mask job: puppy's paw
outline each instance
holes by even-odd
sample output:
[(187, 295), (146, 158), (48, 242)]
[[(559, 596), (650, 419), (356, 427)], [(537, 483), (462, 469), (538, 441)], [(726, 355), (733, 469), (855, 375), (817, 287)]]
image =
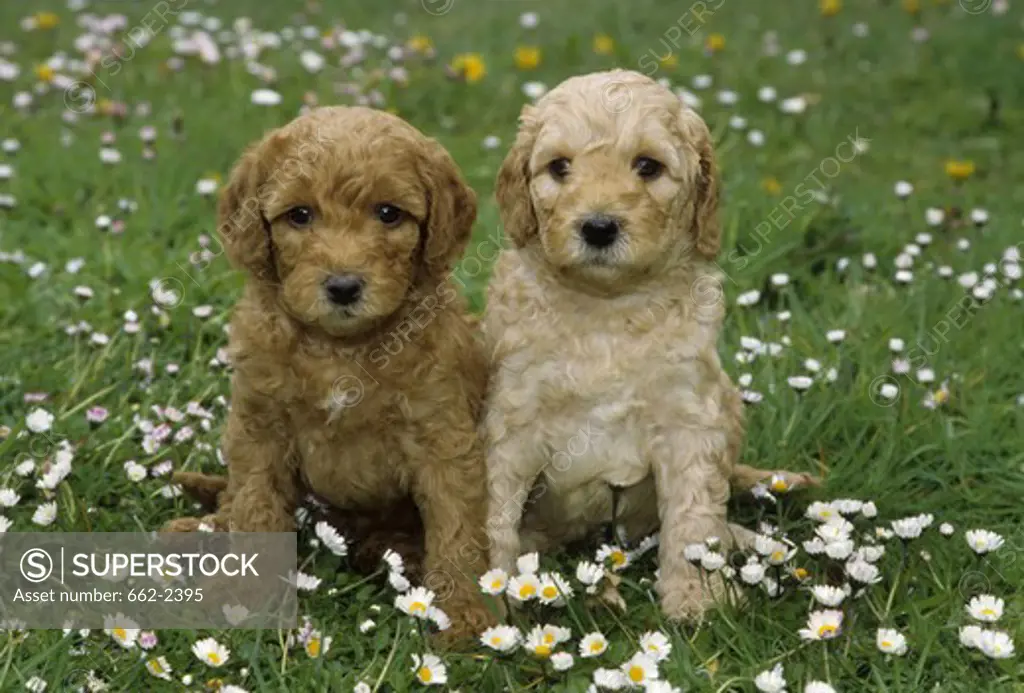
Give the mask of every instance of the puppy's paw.
[(177, 518), (168, 522), (162, 527), (160, 531), (165, 532), (199, 532), (228, 531), (228, 527), (223, 516), (216, 514), (212, 514), (199, 518), (191, 517)]
[(662, 579), (658, 584), (663, 612), (671, 619), (690, 622), (700, 621), (708, 609), (716, 603), (727, 601), (728, 591), (723, 578), (717, 573), (701, 575), (694, 570), (693, 574), (680, 575)]

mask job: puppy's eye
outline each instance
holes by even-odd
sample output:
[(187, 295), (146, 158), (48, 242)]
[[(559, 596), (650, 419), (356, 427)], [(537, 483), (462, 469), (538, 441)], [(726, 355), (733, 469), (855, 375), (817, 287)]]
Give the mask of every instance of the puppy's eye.
[(664, 165), (660, 162), (649, 157), (641, 156), (634, 161), (633, 168), (642, 179), (647, 180), (652, 180), (660, 175), (664, 169)]
[(560, 181), (565, 179), (569, 172), (570, 162), (568, 158), (561, 157), (553, 160), (547, 166), (548, 171), (553, 178)]
[(290, 209), (285, 213), (285, 217), (288, 223), (293, 227), (299, 229), (309, 227), (313, 221), (314, 217), (313, 210), (307, 206), (298, 206)]
[(375, 206), (375, 215), (385, 226), (394, 227), (400, 224), (404, 219), (406, 214), (403, 210), (396, 206), (388, 203), (385, 203)]

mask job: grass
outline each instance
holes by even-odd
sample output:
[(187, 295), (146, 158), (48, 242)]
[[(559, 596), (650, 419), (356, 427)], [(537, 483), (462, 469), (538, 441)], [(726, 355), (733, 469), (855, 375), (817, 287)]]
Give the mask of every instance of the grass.
[[(2, 483), (22, 496), (6, 513), (16, 532), (37, 530), (31, 518), (40, 502), (57, 500), (56, 532), (149, 530), (191, 508), (161, 494), (165, 480), (131, 482), (122, 465), (172, 460), (176, 469), (217, 469), (214, 453), (229, 391), (226, 369), (213, 366), (241, 280), (221, 256), (195, 266), (188, 259), (214, 227), (214, 201), (194, 192), (199, 177), (225, 174), (246, 143), (291, 118), (308, 91), (325, 103), (351, 103), (343, 88), (378, 89), (386, 105), (447, 145), (481, 198), (476, 240), (493, 238), (500, 228), (492, 194), (494, 173), (514, 132), (524, 81), (553, 85), (570, 74), (614, 67), (658, 66), (655, 74), (696, 93), (715, 136), (724, 181), (722, 266), (731, 308), (720, 349), (733, 377), (749, 372), (764, 401), (748, 407), (747, 463), (812, 471), (824, 477), (823, 489), (782, 500), (781, 522), (798, 538), (810, 532), (801, 511), (810, 500), (849, 497), (875, 501), (883, 522), (924, 511), (957, 528), (949, 540), (931, 529), (906, 552), (894, 541), (880, 564), (885, 579), (850, 607), (842, 637), (825, 645), (800, 641), (809, 597), (791, 582), (780, 600), (754, 591), (743, 608), (724, 607), (699, 627), (664, 623), (649, 596), (650, 558), (624, 571), (625, 615), (576, 597), (568, 610), (527, 609), (513, 616), (522, 626), (553, 621), (574, 627), (574, 641), (595, 628), (613, 643), (599, 664), (614, 667), (633, 654), (639, 632), (662, 628), (674, 645), (661, 676), (690, 691), (753, 691), (752, 676), (781, 660), (793, 691), (809, 679), (827, 679), (840, 691), (1024, 691), (1019, 658), (993, 662), (957, 642), (967, 597), (986, 591), (1007, 598), (1002, 627), (1024, 644), (1024, 533), (1020, 528), (1024, 475), (1021, 303), (1003, 283), (988, 302), (971, 301), (959, 282), (938, 277), (935, 266), (980, 272), (1019, 240), (1024, 187), (1021, 12), (970, 14), (954, 2), (924, 2), (917, 17), (896, 2), (849, 0), (836, 17), (823, 18), (814, 2), (775, 4), (746, 0), (684, 4), (506, 0), (442, 3), (352, 3), (339, 14), (330, 2), (312, 14), (305, 3), (194, 2), (187, 8), (230, 21), (244, 13), (265, 31), (300, 25), (365, 27), (400, 45), (416, 34), (430, 37), (438, 58), (410, 60), (408, 87), (387, 80), (382, 50), (371, 49), (360, 71), (335, 67), (340, 50), (326, 51), (330, 66), (315, 76), (304, 71), (290, 42), (259, 57), (276, 71), (282, 106), (251, 106), (249, 93), (263, 84), (238, 60), (167, 70), (173, 42), (151, 4), (96, 1), (89, 12), (126, 12), (130, 29), (144, 22), (160, 31), (149, 45), (95, 70), (100, 111), (125, 102), (132, 116), (84, 115), (71, 125), (61, 119), (81, 102), (52, 87), (27, 111), (13, 107), (15, 92), (33, 89), (33, 68), (61, 49), (75, 56), (75, 16), (56, 3), (57, 27), (25, 33), (18, 28), (28, 4), (2, 4), (2, 39), (15, 41), (20, 77), (0, 84), (0, 133), (21, 143), (20, 152), (0, 156), (15, 172), (0, 188), (18, 201), (0, 214), (0, 250), (26, 258), (0, 264), (0, 423), (12, 429), (0, 443)], [(338, 561), (316, 553), (313, 570), (325, 581), (300, 607), (334, 644), (322, 658), (282, 649), (278, 632), (230, 631), (211, 633), (233, 651), (228, 665), (215, 671), (197, 661), (188, 648), (207, 632), (161, 631), (153, 655), (165, 656), (175, 671), (173, 683), (150, 677), (139, 657), (97, 631), (84, 638), (52, 631), (7, 631), (0, 635), (0, 690), (20, 690), (35, 676), (59, 691), (83, 685), (90, 669), (116, 691), (181, 690), (180, 675), (192, 676), (191, 691), (231, 683), (257, 691), (350, 690), (361, 679), (380, 691), (413, 690), (410, 655), (430, 647), (393, 608), (390, 587), (338, 569)], [(585, 691), (595, 664), (581, 659), (564, 675), (521, 653), (496, 659), (482, 650), (445, 656), (452, 689)], [(192, 400), (214, 411), (214, 425), (186, 441), (146, 454), (134, 416), (155, 419), (151, 406), (184, 408)], [(14, 472), (17, 463), (50, 459), (63, 439), (76, 445), (72, 473), (50, 494)], [(994, 529), (1008, 538), (1000, 552), (979, 563), (962, 540), (963, 529)], [(931, 385), (892, 372), (887, 341), (902, 338), (915, 371), (927, 365), (938, 377)], [(479, 53), (487, 74), (473, 85), (446, 78), (443, 67), (459, 53)], [(894, 282), (894, 258), (922, 231), (934, 236), (915, 261), (910, 284)], [(809, 357), (837, 370), (834, 383), (819, 377), (806, 393), (786, 385)], [(878, 625), (898, 627), (911, 649), (904, 658), (885, 657), (873, 645)], [(778, 356), (738, 363), (742, 335), (790, 345)], [(463, 271), (473, 306), (482, 310), (487, 273), (470, 248)], [(803, 94), (812, 105), (797, 117), (755, 98), (765, 84), (784, 98)], [(541, 47), (541, 63), (529, 73), (515, 67), (512, 54), (519, 44)], [(55, 414), (46, 434), (27, 433), (24, 417), (38, 406)], [(765, 135), (764, 147), (754, 147), (728, 120), (737, 113)], [(813, 583), (838, 578), (826, 562), (800, 555)], [(948, 159), (973, 161), (975, 174), (955, 184), (943, 170)], [(100, 163), (100, 134), (114, 132), (122, 163)], [(157, 126), (156, 159), (143, 160), (137, 130)], [(734, 512), (749, 527), (768, 509), (745, 501)], [(573, 575), (577, 555), (543, 557), (544, 565)], [(926, 207), (945, 208), (948, 222), (934, 229), (924, 223)], [(948, 401), (933, 409), (921, 401), (948, 380)], [(170, 306), (153, 302), (153, 281), (179, 296)], [(95, 228), (104, 213), (124, 222), (121, 235)], [(592, 39), (601, 32), (614, 39), (610, 55), (595, 54)], [(894, 403), (877, 396), (882, 376), (900, 388)], [(735, 297), (756, 288), (764, 294), (754, 307), (735, 306)], [(781, 55), (763, 56), (764, 33), (776, 31)], [(986, 209), (991, 220), (980, 229), (965, 219), (973, 207)], [(708, 56), (702, 43), (714, 32), (725, 38), (724, 49)], [(720, 88), (740, 94), (737, 106), (722, 106), (714, 97)], [(905, 201), (892, 193), (896, 180), (912, 181), (915, 190)], [(517, 17), (528, 10), (540, 15), (536, 29), (520, 29)], [(104, 423), (89, 424), (85, 411), (100, 405), (110, 412)], [(789, 65), (784, 55), (793, 48), (808, 51), (804, 65)], [(129, 309), (139, 315), (139, 333), (122, 331)], [(714, 77), (711, 90), (689, 87), (697, 73)], [(355, 625), (372, 616), (378, 627), (362, 635)], [(847, 331), (839, 346), (825, 338), (831, 328)], [(73, 257), (86, 260), (77, 275), (63, 269)], [(807, 200), (821, 181), (828, 203)], [(850, 138), (870, 142), (851, 160)], [(784, 289), (768, 282), (776, 272), (790, 275)], [(862, 254), (876, 254), (878, 269), (863, 268)], [(64, 329), (83, 320), (90, 328), (69, 336)], [(136, 212), (119, 211), (122, 197), (137, 202)], [(928, 30), (926, 42), (910, 39), (915, 26)], [(490, 134), (502, 138), (496, 150), (481, 146)], [(47, 269), (36, 279), (27, 270), (39, 260)], [(857, 21), (870, 27), (866, 38), (853, 35)], [(87, 301), (74, 295), (76, 285), (93, 290)], [(151, 103), (151, 115), (133, 114), (140, 102)], [(212, 306), (210, 317), (195, 317), (196, 306)], [(653, 62), (672, 50), (675, 66)], [(28, 393), (46, 393), (42, 403), (27, 402)]]

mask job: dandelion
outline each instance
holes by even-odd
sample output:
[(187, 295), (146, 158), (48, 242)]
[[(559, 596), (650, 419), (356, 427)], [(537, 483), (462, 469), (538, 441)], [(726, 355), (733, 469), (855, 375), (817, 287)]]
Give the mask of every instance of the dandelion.
[(621, 666), (620, 670), (624, 673), (629, 684), (633, 687), (645, 686), (649, 682), (660, 678), (655, 658), (642, 652), (638, 652), (628, 661)]
[(879, 628), (876, 634), (876, 644), (878, 649), (882, 652), (888, 654), (894, 654), (898, 656), (904, 655), (907, 651), (907, 644), (905, 636), (893, 629)]
[(505, 625), (487, 628), (480, 636), (480, 642), (487, 647), (499, 652), (509, 652), (515, 649), (519, 644), (522, 639), (522, 635), (517, 627)]
[(417, 680), (423, 685), (444, 685), (447, 681), (447, 668), (437, 655), (427, 653), (421, 657), (413, 653), (412, 657), (414, 664), (412, 670)]
[(230, 650), (213, 638), (205, 638), (194, 643), (191, 649), (194, 654), (199, 660), (212, 667), (219, 667), (225, 664), (228, 660), (230, 656)]
[(1004, 608), (1004, 600), (992, 595), (979, 595), (972, 598), (965, 608), (968, 614), (976, 620), (986, 622), (996, 622), (1001, 618)]
[(721, 33), (712, 33), (707, 38), (705, 42), (705, 49), (707, 53), (714, 54), (720, 52), (725, 49), (726, 39)]
[(1003, 537), (996, 533), (988, 530), (980, 529), (978, 530), (970, 530), (965, 533), (965, 538), (969, 547), (979, 555), (983, 555), (996, 550), (1002, 546), (1004, 542)]
[(455, 56), (451, 64), (451, 68), (453, 72), (468, 83), (472, 84), (478, 82), (483, 79), (486, 74), (486, 65), (482, 57), (479, 53), (464, 53)]
[(975, 168), (973, 161), (967, 160), (948, 160), (945, 164), (945, 171), (948, 176), (955, 181), (961, 181), (965, 180), (974, 174)]
[(483, 593), (490, 595), (498, 595), (504, 592), (509, 580), (508, 574), (500, 568), (496, 568), (488, 571), (480, 577), (478, 583)]
[(611, 55), (614, 51), (615, 47), (615, 43), (612, 37), (606, 34), (598, 34), (594, 36), (592, 43), (593, 52), (599, 55)]
[(515, 50), (514, 57), (514, 61), (517, 68), (521, 70), (531, 70), (535, 69), (540, 65), (541, 59), (541, 51), (539, 47), (533, 46), (518, 46)]
[(665, 660), (670, 655), (672, 648), (671, 643), (666, 635), (659, 631), (649, 631), (642, 634), (639, 640), (640, 649), (644, 652), (652, 656), (658, 662)]
[(799, 634), (803, 640), (826, 640), (834, 638), (839, 635), (843, 617), (842, 611), (830, 610), (813, 611), (809, 616), (806, 628), (800, 629)]
[(153, 676), (167, 681), (171, 680), (172, 669), (165, 657), (161, 656), (146, 660), (145, 666), (148, 672)]
[(422, 619), (426, 619), (430, 608), (435, 597), (434, 593), (429, 589), (422, 587), (414, 587), (408, 593), (397, 595), (395, 599), (395, 607), (407, 614)]
[(346, 555), (348, 551), (346, 541), (335, 528), (325, 521), (320, 521), (315, 526), (315, 533), (323, 545), (336, 556), (342, 557)]
[(604, 653), (608, 647), (608, 642), (604, 635), (596, 631), (588, 634), (582, 638), (579, 644), (579, 653), (582, 658), (591, 658), (596, 657)]
[(832, 17), (836, 15), (840, 12), (842, 5), (841, 0), (819, 0), (819, 9), (822, 16), (827, 17)]
[(786, 693), (786, 684), (784, 676), (784, 669), (782, 664), (778, 663), (770, 670), (763, 671), (756, 676), (754, 680), (755, 687), (763, 693)]

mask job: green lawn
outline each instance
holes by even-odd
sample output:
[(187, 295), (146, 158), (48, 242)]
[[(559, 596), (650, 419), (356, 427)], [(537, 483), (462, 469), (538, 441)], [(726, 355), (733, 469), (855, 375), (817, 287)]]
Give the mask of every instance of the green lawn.
[[(755, 691), (754, 676), (781, 661), (791, 692), (819, 679), (842, 691), (1024, 691), (1021, 654), (998, 661), (959, 644), (969, 598), (984, 593), (1005, 598), (1005, 612), (995, 627), (1024, 647), (1024, 331), (1024, 307), (1019, 276), (1024, 202), (1024, 12), (985, 0), (907, 2), (847, 0), (835, 16), (823, 17), (813, 0), (610, 1), (524, 0), (119, 2), (97, 0), (77, 14), (62, 3), (10, 1), (0, 7), (0, 137), (21, 144), (0, 151), (0, 481), (11, 531), (44, 531), (34, 520), (56, 502), (52, 531), (127, 531), (158, 528), (166, 519), (193, 511), (186, 499), (169, 497), (164, 460), (179, 469), (219, 470), (215, 452), (229, 392), (227, 369), (216, 360), (242, 279), (211, 244), (208, 257), (197, 256), (215, 225), (215, 200), (195, 191), (200, 178), (224, 177), (245, 144), (295, 116), (305, 96), (329, 105), (365, 99), (394, 111), (448, 146), (481, 199), (477, 240), (501, 233), (491, 190), (497, 168), (514, 134), (525, 82), (553, 85), (572, 74), (620, 66), (651, 72), (694, 96), (715, 135), (723, 179), (724, 269), (730, 310), (720, 349), (729, 372), (749, 385), (747, 463), (816, 472), (823, 488), (781, 497), (779, 507), (740, 498), (734, 516), (753, 529), (763, 517), (801, 541), (817, 524), (803, 515), (808, 503), (848, 497), (876, 503), (878, 518), (856, 517), (856, 539), (907, 515), (935, 514), (921, 539), (884, 541), (880, 583), (846, 599), (841, 634), (826, 643), (802, 641), (813, 585), (843, 584), (843, 562), (800, 552), (779, 572), (785, 590), (777, 599), (750, 587), (743, 607), (722, 607), (698, 627), (664, 622), (650, 598), (653, 561), (648, 554), (621, 572), (626, 614), (585, 598), (574, 567), (586, 554), (541, 557), (543, 570), (561, 570), (577, 591), (566, 609), (531, 605), (510, 617), (524, 632), (544, 622), (572, 627), (573, 666), (565, 672), (522, 650), (496, 657), (488, 649), (443, 655), (451, 691), (586, 691), (597, 667), (616, 669), (634, 654), (642, 632), (661, 629), (673, 644), (659, 675), (684, 691)], [(10, 630), (0, 634), (0, 690), (79, 690), (91, 671), (113, 691), (182, 690), (230, 689), (291, 691), (416, 690), (411, 658), (433, 647), (393, 606), (394, 592), (383, 579), (366, 582), (309, 542), (309, 530), (299, 540), (322, 586), (302, 596), (300, 610), (333, 644), (316, 659), (272, 631), (162, 632), (144, 658), (104, 635)], [(262, 50), (258, 63), (276, 73), (271, 84), (250, 73), (231, 36), (214, 65), (190, 55), (174, 70), (174, 26), (191, 20), (190, 11), (231, 24), (248, 15), (255, 31), (296, 34)], [(88, 30), (75, 24), (87, 12), (128, 14), (112, 35), (138, 37), (144, 24), (157, 33), (143, 48), (130, 44), (117, 59), (101, 44), (92, 77), (77, 74)], [(319, 36), (344, 27), (381, 36), (355, 65), (338, 65), (350, 48), (321, 46)], [(213, 414), (208, 420), (189, 414), (155, 450), (141, 430), (192, 403)], [(52, 489), (36, 486), (64, 440), (74, 447), (71, 472)], [(232, 650), (226, 665), (212, 669), (191, 654), (191, 643), (211, 635)], [(481, 309), (487, 275), (471, 247), (462, 270), (474, 307)], [(1006, 538), (1003, 547), (981, 560), (967, 547), (964, 531), (992, 529)], [(904, 656), (885, 655), (875, 646), (878, 627), (898, 628), (910, 647)], [(577, 642), (593, 630), (606, 635), (610, 648), (598, 658), (580, 658)], [(472, 83), (445, 74), (460, 53), (485, 73)], [(40, 408), (54, 416), (48, 431), (29, 432), (27, 415)], [(251, 105), (250, 93), (263, 86), (281, 93), (277, 106)], [(298, 58), (308, 48), (326, 58), (326, 67), (311, 75)], [(516, 65), (516, 48), (539, 47), (539, 66)], [(144, 663), (165, 656), (172, 680), (153, 678)], [(152, 158), (145, 158), (140, 128), (156, 127)], [(751, 338), (783, 348), (750, 358)], [(781, 101), (803, 96), (804, 113), (783, 113)], [(124, 469), (131, 459), (151, 473), (138, 483)], [(35, 29), (26, 32), (20, 20), (44, 9)], [(803, 374), (814, 380), (803, 392), (787, 381)], [(944, 209), (943, 222), (929, 226), (926, 209)], [(898, 180), (914, 185), (906, 200), (894, 192)], [(403, 62), (387, 57), (392, 46), (407, 46)], [(120, 163), (103, 163), (102, 148), (119, 152)], [(519, 25), (524, 12), (536, 13), (536, 28)], [(889, 351), (893, 337), (905, 342), (901, 355)], [(788, 568), (808, 571), (802, 585)], [(758, 98), (773, 86), (775, 102)]]

